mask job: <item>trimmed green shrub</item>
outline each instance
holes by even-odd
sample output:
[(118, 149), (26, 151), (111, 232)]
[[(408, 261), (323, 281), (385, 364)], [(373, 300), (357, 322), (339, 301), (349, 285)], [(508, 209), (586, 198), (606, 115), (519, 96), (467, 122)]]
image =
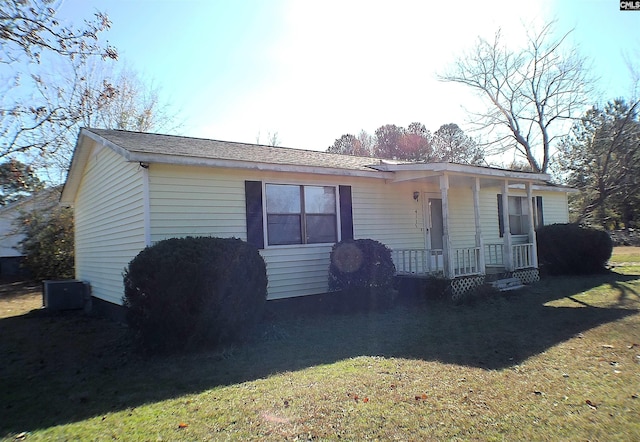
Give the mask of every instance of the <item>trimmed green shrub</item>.
[(73, 209), (64, 207), (46, 207), (48, 208), (24, 213), (19, 218), (21, 233), (25, 234), (20, 244), (20, 248), (25, 257), (22, 265), (27, 269), (30, 276), (36, 279), (69, 279), (74, 277), (74, 224)]
[(329, 289), (333, 291), (342, 291), (343, 295), (341, 308), (348, 311), (361, 310), (371, 310), (387, 308), (392, 304), (395, 293), (393, 286), (394, 282), (395, 268), (391, 256), (391, 250), (380, 242), (370, 239), (359, 239), (357, 240), (347, 240), (336, 243), (331, 251), (329, 274)]
[(127, 308), (127, 321), (141, 349), (148, 353), (164, 353), (213, 346), (245, 338), (253, 326), (261, 319), (266, 301), (267, 280), (265, 264), (256, 247), (236, 238), (188, 237), (163, 240), (139, 253), (129, 264), (124, 274), (124, 304)]
[(542, 272), (552, 275), (573, 274), (593, 274), (605, 271), (605, 266), (611, 255), (613, 246), (610, 237), (606, 232), (596, 229), (583, 227), (576, 224), (553, 224), (540, 227), (537, 231), (537, 238), (539, 265)]

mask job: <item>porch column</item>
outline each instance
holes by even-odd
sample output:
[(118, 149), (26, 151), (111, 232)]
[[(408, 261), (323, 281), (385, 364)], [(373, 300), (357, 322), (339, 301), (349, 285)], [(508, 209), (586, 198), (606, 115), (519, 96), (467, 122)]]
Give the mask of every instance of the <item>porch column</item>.
[(534, 268), (538, 268), (537, 245), (537, 241), (536, 236), (534, 215), (533, 206), (533, 194), (532, 185), (530, 182), (526, 182), (526, 188), (528, 205), (529, 233), (529, 241), (532, 245), (531, 250), (531, 263)]
[(486, 269), (483, 238), (481, 229), (480, 210), (480, 178), (476, 177), (473, 183), (473, 202), (475, 222), (475, 233), (476, 231), (475, 239), (476, 247), (479, 247), (478, 266), (479, 266), (478, 271), (482, 274), (486, 274)]
[(445, 267), (444, 271), (446, 279), (447, 278), (453, 279), (454, 275), (453, 257), (452, 255), (449, 224), (449, 205), (448, 198), (449, 180), (447, 174), (440, 175), (440, 185), (442, 204), (443, 228), (443, 256)]
[(504, 243), (503, 258), (505, 269), (510, 272), (514, 270), (513, 263), (513, 254), (512, 239), (510, 231), (509, 216), (508, 180), (504, 180), (502, 187), (502, 203), (503, 211), (502, 211), (504, 231), (503, 236)]

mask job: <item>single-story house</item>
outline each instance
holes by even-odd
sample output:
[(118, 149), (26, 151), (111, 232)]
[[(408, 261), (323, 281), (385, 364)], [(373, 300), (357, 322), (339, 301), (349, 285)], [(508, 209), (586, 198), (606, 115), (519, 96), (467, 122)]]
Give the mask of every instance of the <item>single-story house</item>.
[(38, 191), (33, 194), (20, 199), (4, 206), (0, 207), (0, 278), (6, 279), (11, 278), (28, 276), (27, 270), (21, 266), (24, 256), (21, 250), (20, 243), (25, 238), (18, 223), (19, 218), (24, 214), (34, 211), (46, 211), (56, 206), (60, 196), (61, 187), (57, 186)]
[(120, 305), (123, 294), (122, 269), (144, 248), (166, 238), (190, 236), (238, 237), (257, 246), (266, 263), (268, 276), (268, 300), (323, 293), (328, 290), (329, 254), (335, 242), (350, 238), (372, 238), (391, 248), (398, 275), (440, 275), (453, 281), (458, 290), (492, 272), (509, 272), (528, 282), (538, 278), (535, 230), (537, 225), (568, 222), (567, 188), (551, 184), (547, 174), (447, 163), (406, 163), (313, 151), (165, 135), (114, 130), (81, 129), (60, 202), (75, 207), (76, 278), (90, 283), (94, 299)]

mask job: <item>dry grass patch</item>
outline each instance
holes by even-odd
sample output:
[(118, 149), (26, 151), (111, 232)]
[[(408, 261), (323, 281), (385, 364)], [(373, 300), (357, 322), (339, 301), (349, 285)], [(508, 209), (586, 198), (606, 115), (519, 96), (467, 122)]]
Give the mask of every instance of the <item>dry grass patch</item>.
[(611, 264), (628, 263), (635, 263), (636, 266), (640, 266), (640, 247), (623, 246), (625, 247), (616, 247), (614, 248), (612, 256), (609, 261)]
[(20, 315), (38, 308), (42, 307), (42, 297), (41, 292), (42, 286), (40, 282), (32, 281), (18, 281), (16, 282), (0, 282), (0, 319)]

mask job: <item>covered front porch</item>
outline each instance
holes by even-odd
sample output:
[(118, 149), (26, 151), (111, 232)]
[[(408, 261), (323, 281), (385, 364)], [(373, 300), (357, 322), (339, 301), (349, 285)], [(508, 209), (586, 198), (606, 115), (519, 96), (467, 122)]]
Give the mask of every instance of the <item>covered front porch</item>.
[(496, 274), (512, 274), (532, 270), (537, 277), (538, 262), (535, 230), (536, 224), (541, 222), (541, 207), (537, 207), (533, 186), (545, 186), (550, 178), (547, 174), (532, 173), (447, 163), (417, 164), (388, 164), (379, 165), (380, 170), (394, 171), (396, 177), (390, 184), (411, 182), (415, 189), (412, 197), (416, 202), (416, 223), (419, 223), (417, 214), (421, 209), (424, 235), (424, 242), (413, 247), (392, 247), (392, 255), (398, 276), (439, 276), (450, 280)]

